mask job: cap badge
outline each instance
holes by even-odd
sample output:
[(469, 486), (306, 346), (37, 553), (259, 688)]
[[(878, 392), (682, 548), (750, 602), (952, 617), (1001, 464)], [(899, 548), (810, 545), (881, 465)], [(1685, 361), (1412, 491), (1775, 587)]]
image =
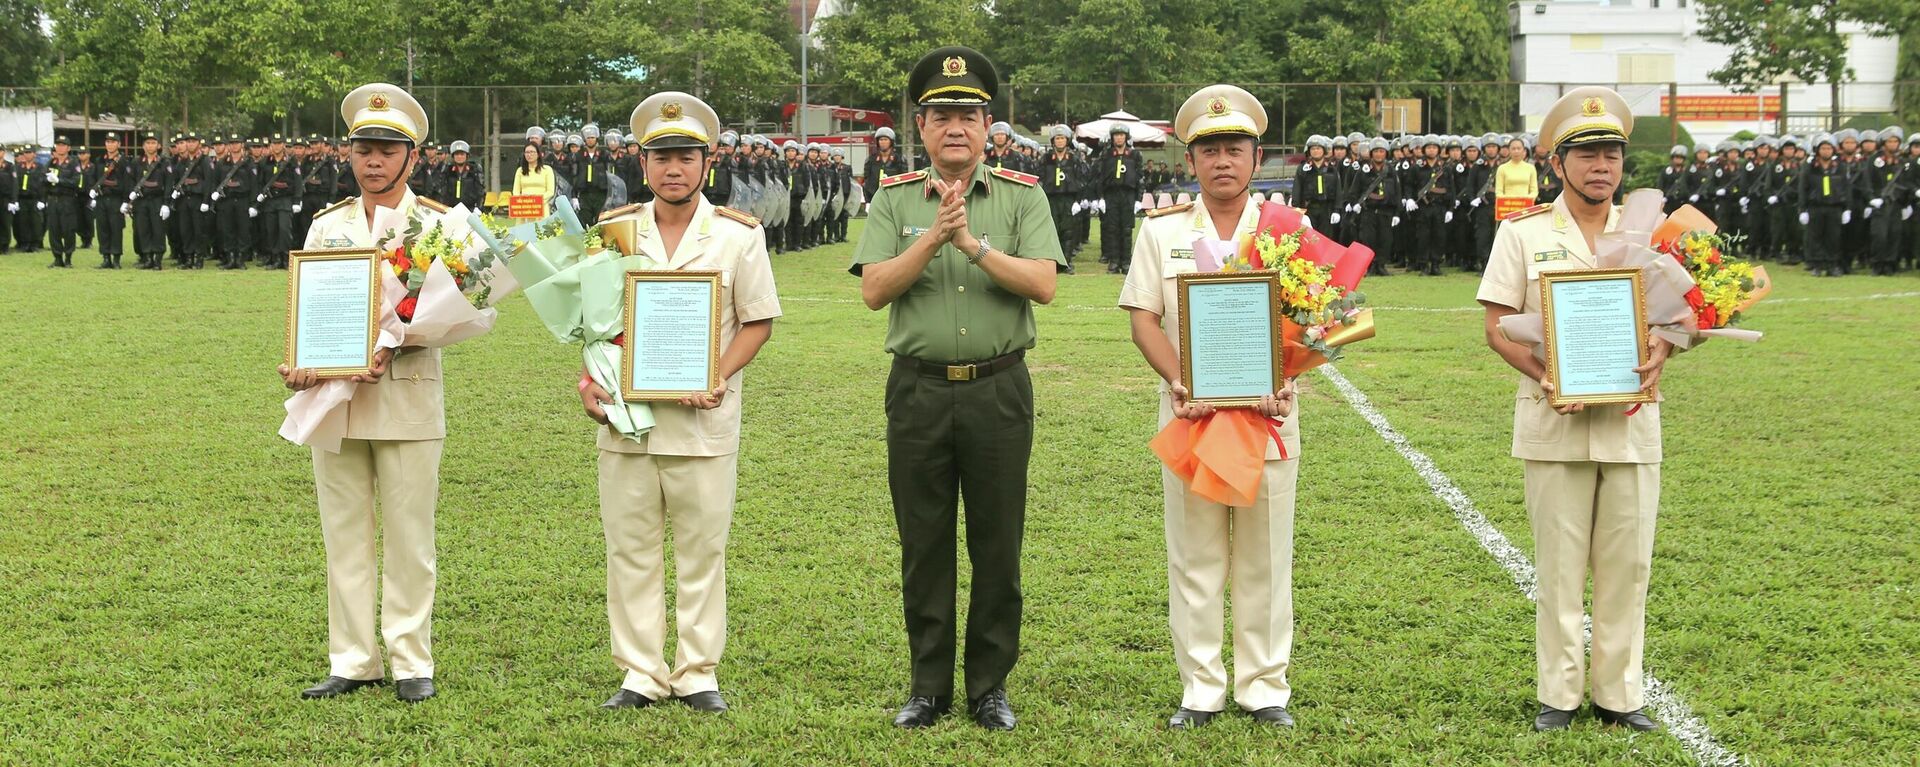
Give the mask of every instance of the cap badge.
[(1227, 100), (1223, 97), (1216, 96), (1208, 102), (1207, 110), (1208, 116), (1219, 117), (1228, 114), (1229, 110), (1229, 105)]
[(1584, 100), (1582, 104), (1582, 115), (1590, 117), (1605, 115), (1605, 110), (1604, 105), (1601, 99), (1597, 97), (1591, 97)]
[(661, 115), (663, 119), (670, 120), (678, 120), (682, 115), (683, 109), (680, 103), (676, 102), (669, 102), (664, 104), (661, 110)]
[(376, 110), (385, 110), (389, 108), (390, 102), (386, 95), (379, 93), (375, 93), (370, 96), (368, 104), (369, 108)]
[(967, 74), (967, 69), (966, 64), (963, 58), (959, 56), (951, 56), (946, 58), (943, 64), (943, 74), (948, 77), (959, 77)]

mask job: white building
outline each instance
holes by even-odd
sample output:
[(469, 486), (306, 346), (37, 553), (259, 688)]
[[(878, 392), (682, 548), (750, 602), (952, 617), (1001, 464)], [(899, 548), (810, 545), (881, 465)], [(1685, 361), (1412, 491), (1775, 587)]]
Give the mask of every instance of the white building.
[[(1731, 54), (1728, 47), (1702, 39), (1697, 11), (1689, 0), (1526, 0), (1509, 4), (1511, 79), (1522, 83), (1519, 108), (1529, 130), (1537, 130), (1544, 113), (1565, 89), (1588, 84), (1611, 84), (1628, 100), (1637, 116), (1667, 115), (1671, 93), (1677, 90), (1680, 121), (1698, 142), (1715, 142), (1741, 130), (1775, 134), (1783, 102), (1788, 131), (1804, 134), (1824, 128), (1833, 100), (1829, 85), (1794, 82), (1764, 84), (1750, 93), (1715, 83), (1708, 73), (1722, 66)], [(1840, 96), (1841, 119), (1854, 114), (1892, 112), (1898, 43), (1894, 37), (1872, 36), (1857, 25), (1842, 24), (1855, 81), (1843, 86)]]

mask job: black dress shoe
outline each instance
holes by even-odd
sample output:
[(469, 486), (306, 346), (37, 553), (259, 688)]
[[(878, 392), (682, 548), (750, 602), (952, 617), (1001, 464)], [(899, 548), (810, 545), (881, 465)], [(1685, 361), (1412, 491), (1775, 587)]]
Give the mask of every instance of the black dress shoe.
[(1660, 730), (1661, 725), (1653, 720), (1645, 714), (1643, 709), (1626, 712), (1616, 712), (1594, 705), (1594, 712), (1597, 718), (1607, 725), (1612, 726), (1624, 726), (1637, 731), (1648, 732)]
[(1270, 706), (1249, 712), (1255, 721), (1267, 725), (1283, 727), (1291, 727), (1295, 725), (1294, 717), (1283, 706)]
[(1167, 727), (1176, 730), (1197, 728), (1208, 724), (1218, 712), (1202, 711), (1182, 707), (1168, 720)]
[(725, 713), (730, 709), (718, 691), (705, 691), (679, 697), (680, 702), (697, 711), (712, 713)]
[(905, 729), (914, 729), (932, 726), (938, 718), (948, 713), (951, 706), (951, 698), (947, 696), (912, 696), (899, 710), (893, 721), (895, 726)]
[(969, 703), (970, 713), (977, 724), (985, 729), (997, 731), (1011, 731), (1015, 728), (1016, 720), (1005, 692), (1003, 688), (996, 688)]
[(380, 685), (384, 683), (384, 678), (379, 678), (364, 680), (358, 680), (335, 676), (330, 676), (317, 684), (300, 692), (303, 699), (317, 699), (328, 698), (346, 694), (364, 687)]
[(600, 704), (599, 708), (608, 710), (645, 708), (654, 705), (656, 701), (636, 692), (622, 688), (605, 702)]
[(437, 694), (432, 678), (428, 677), (412, 678), (396, 681), (396, 697), (403, 702), (414, 703), (421, 702), (433, 697)]
[(1533, 724), (1535, 732), (1543, 732), (1568, 729), (1576, 710), (1559, 710), (1542, 703)]

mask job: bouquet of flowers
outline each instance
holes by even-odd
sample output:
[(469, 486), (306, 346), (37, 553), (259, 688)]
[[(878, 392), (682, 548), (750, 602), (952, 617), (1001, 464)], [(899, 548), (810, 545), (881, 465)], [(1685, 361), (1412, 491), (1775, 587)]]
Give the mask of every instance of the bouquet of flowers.
[[(1371, 310), (1361, 308), (1366, 298), (1355, 289), (1375, 254), (1363, 243), (1344, 247), (1311, 229), (1298, 211), (1281, 203), (1263, 203), (1256, 232), (1231, 243), (1204, 238), (1193, 243), (1197, 269), (1202, 271), (1271, 272), (1282, 309), (1283, 375), (1289, 379), (1339, 357), (1343, 346), (1374, 336)], [(1197, 494), (1228, 506), (1250, 505), (1258, 489), (1268, 439), (1279, 445), (1281, 458), (1288, 458), (1278, 427), (1283, 423), (1246, 408), (1222, 409), (1198, 422), (1173, 418), (1149, 444), (1159, 458)]]
[(620, 372), (624, 301), (624, 273), (631, 269), (654, 268), (650, 258), (628, 257), (606, 247), (602, 227), (584, 228), (570, 205), (560, 204), (544, 219), (507, 228), (476, 218), (476, 228), (493, 252), (504, 257), (507, 268), (522, 287), (531, 306), (548, 330), (562, 343), (582, 343), (583, 363), (589, 377), (615, 400), (605, 408), (611, 428), (623, 437), (636, 440), (655, 425), (651, 409), (645, 402), (630, 403), (621, 398)]
[[(490, 332), (498, 316), (493, 305), (515, 291), (519, 283), (479, 234), (468, 211), (462, 205), (440, 214), (417, 205), (407, 216), (386, 207), (375, 210), (371, 232), (377, 232), (376, 248), (389, 268), (383, 275), (383, 308), (377, 345), (384, 349), (445, 347)], [(341, 378), (298, 393), (286, 402), (287, 415), (278, 433), (296, 444), (315, 445), (336, 453), (346, 428), (344, 405), (351, 399), (359, 384)]]

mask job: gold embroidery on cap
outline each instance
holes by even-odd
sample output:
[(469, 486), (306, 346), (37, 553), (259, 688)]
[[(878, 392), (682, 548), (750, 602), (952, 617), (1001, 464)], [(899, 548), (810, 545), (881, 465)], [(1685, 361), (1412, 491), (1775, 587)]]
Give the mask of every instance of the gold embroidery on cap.
[(966, 64), (963, 58), (958, 56), (952, 56), (945, 59), (943, 66), (943, 75), (950, 77), (957, 77), (967, 75), (967, 69)]

